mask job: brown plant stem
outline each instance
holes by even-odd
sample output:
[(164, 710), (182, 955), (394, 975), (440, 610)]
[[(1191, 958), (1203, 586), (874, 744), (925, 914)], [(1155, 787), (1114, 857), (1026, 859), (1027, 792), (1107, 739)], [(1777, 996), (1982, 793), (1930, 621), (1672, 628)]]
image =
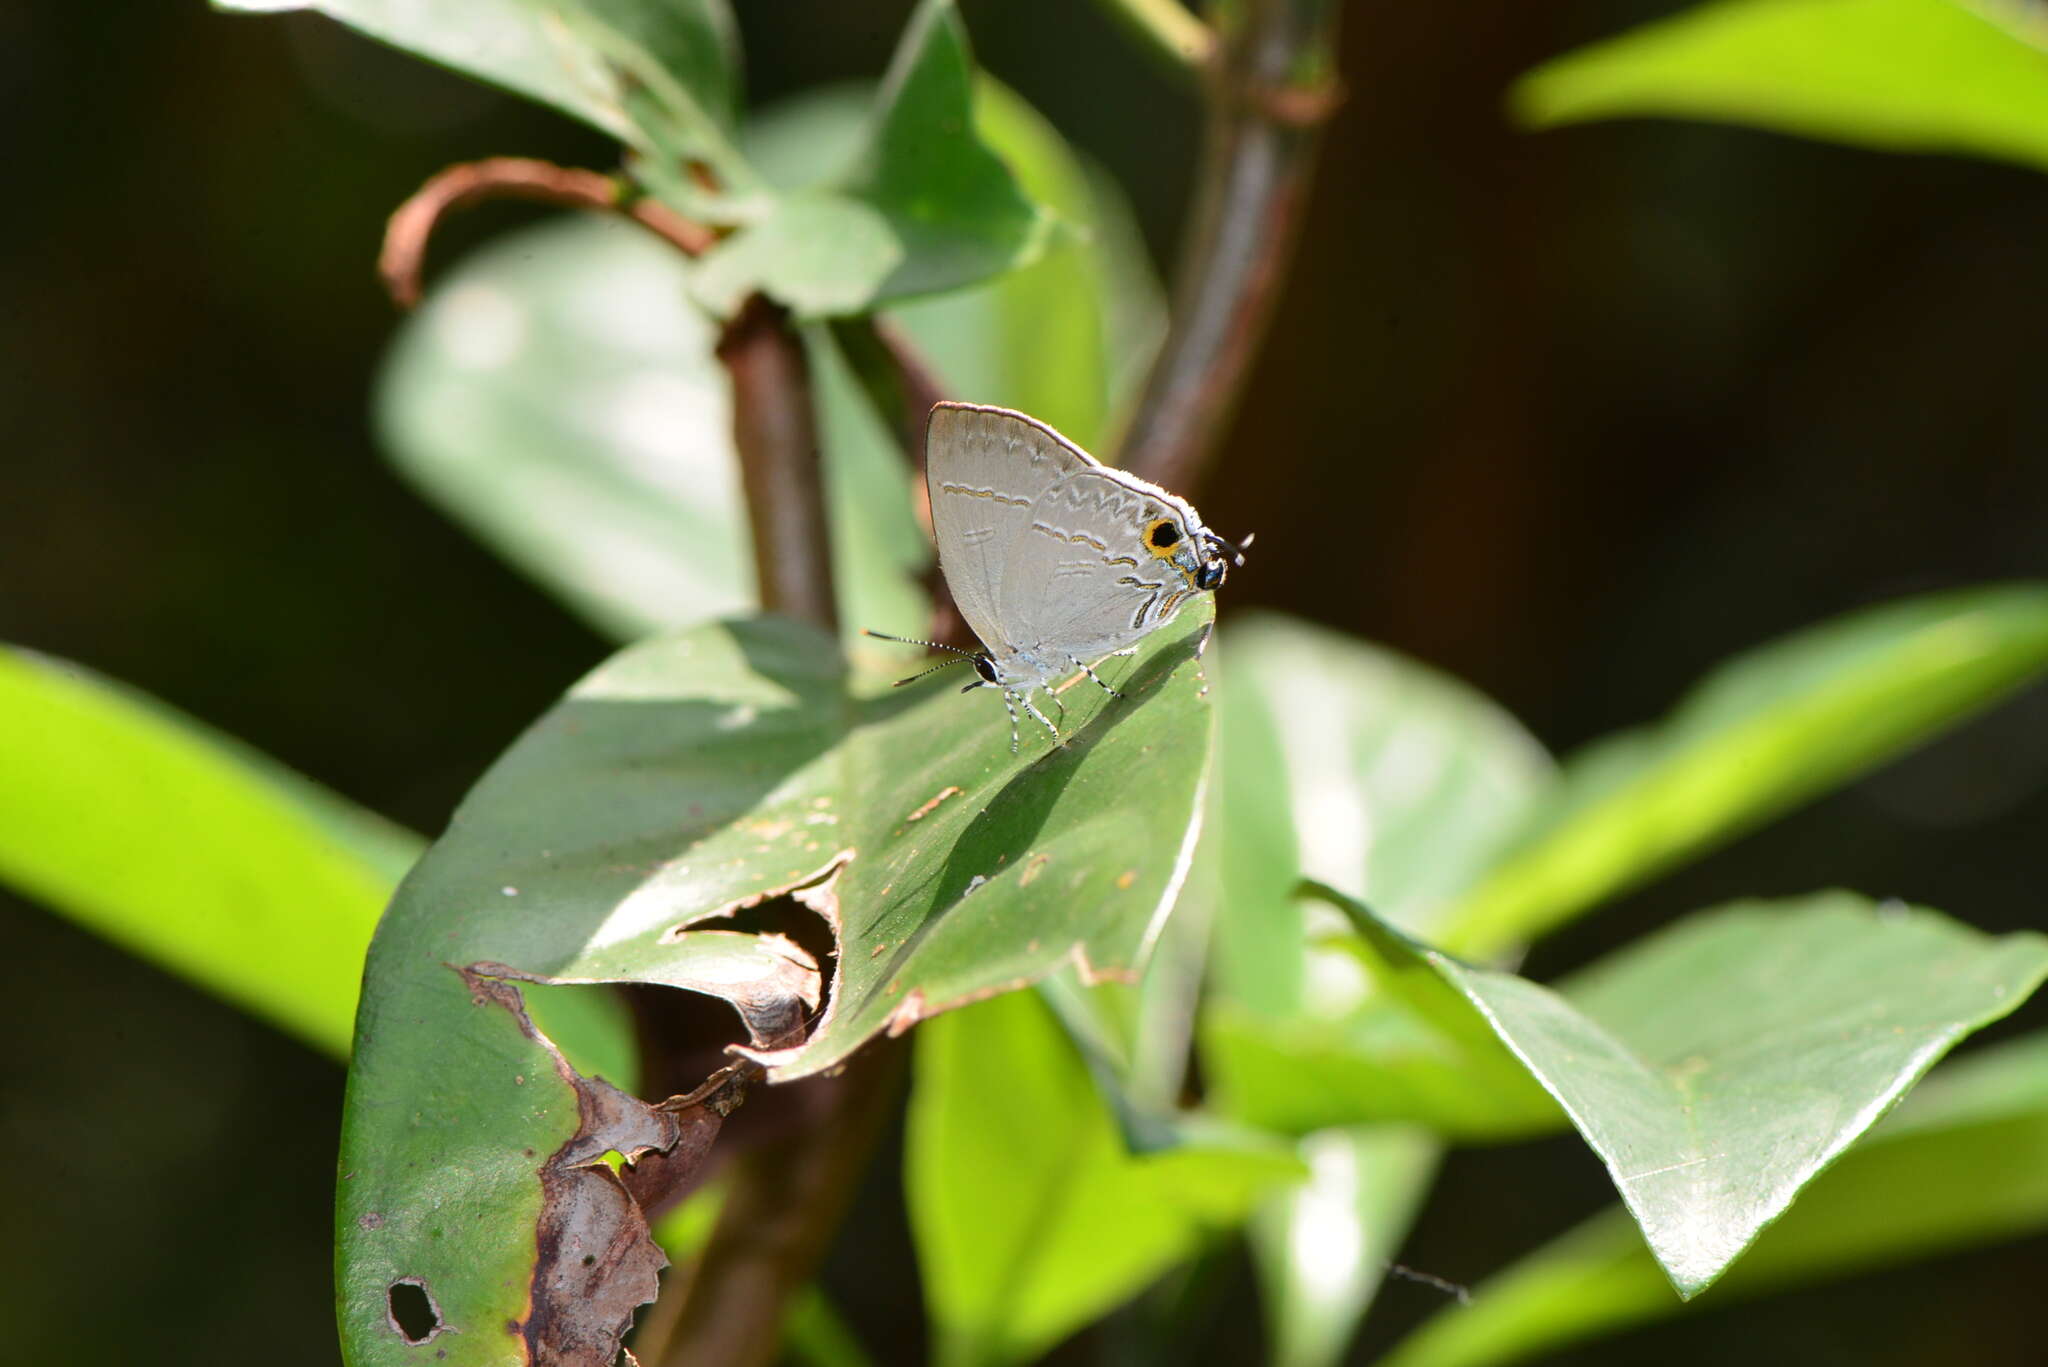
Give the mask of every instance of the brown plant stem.
[(635, 222), (693, 257), (707, 250), (716, 240), (712, 232), (651, 199), (637, 197), (634, 187), (619, 177), (527, 158), (501, 157), (447, 167), (431, 178), (390, 216), (379, 257), (378, 272), (394, 302), (407, 309), (419, 303), (424, 261), (430, 239), (445, 213), (494, 199), (512, 199), (619, 214)]
[(785, 309), (760, 295), (750, 297), (727, 326), (716, 351), (731, 378), (734, 433), (753, 540), (761, 608), (835, 630), (837, 623), (825, 489), (806, 355)]
[(867, 1045), (841, 1075), (800, 1084), (830, 1090), (815, 1124), (807, 1131), (750, 1150), (735, 1162), (710, 1240), (687, 1270), (681, 1311), (658, 1357), (648, 1357), (650, 1367), (765, 1367), (777, 1360), (785, 1315), (793, 1295), (809, 1281), (838, 1225), (900, 1091), (907, 1052), (905, 1041), (882, 1039)]
[(1271, 313), (1307, 196), (1320, 129), (1339, 101), (1333, 54), (1339, 0), (1241, 0), (1219, 7), (1217, 49), (1209, 74), (1209, 115), (1202, 171), (1192, 221), (1175, 282), (1169, 332), (1124, 438), (1121, 460), (1125, 468), (1186, 495), (1193, 492), (1213, 457)]

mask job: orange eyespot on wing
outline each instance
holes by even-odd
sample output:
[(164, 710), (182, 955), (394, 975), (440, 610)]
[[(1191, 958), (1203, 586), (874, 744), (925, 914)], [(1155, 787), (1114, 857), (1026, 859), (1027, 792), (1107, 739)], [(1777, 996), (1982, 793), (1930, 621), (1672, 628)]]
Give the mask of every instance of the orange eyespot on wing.
[(1165, 559), (1171, 557), (1183, 538), (1182, 530), (1174, 519), (1164, 517), (1153, 520), (1145, 529), (1142, 540), (1148, 552), (1156, 558)]

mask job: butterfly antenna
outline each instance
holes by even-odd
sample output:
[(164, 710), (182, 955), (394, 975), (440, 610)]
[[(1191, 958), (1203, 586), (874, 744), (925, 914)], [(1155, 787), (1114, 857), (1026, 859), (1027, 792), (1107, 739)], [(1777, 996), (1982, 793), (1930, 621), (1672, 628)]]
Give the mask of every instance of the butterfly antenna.
[(908, 638), (862, 629), (863, 635), (892, 642), (915, 645), (951, 652), (956, 658), (945, 661), (896, 682), (897, 687), (905, 686), (931, 674), (975, 659), (978, 653), (962, 649), (945, 643), (917, 638)]
[(1245, 564), (1245, 553), (1253, 544), (1256, 533), (1247, 534), (1240, 542), (1234, 543), (1211, 532), (1206, 533), (1211, 542), (1229, 552), (1236, 566), (1241, 567)]

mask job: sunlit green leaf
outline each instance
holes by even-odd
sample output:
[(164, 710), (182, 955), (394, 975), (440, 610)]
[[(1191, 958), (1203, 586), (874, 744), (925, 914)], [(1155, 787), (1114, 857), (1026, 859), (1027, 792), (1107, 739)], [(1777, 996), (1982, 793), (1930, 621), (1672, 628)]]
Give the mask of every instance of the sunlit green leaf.
[(390, 889), (418, 851), (419, 841), (194, 721), (78, 666), (19, 651), (0, 650), (0, 877), (63, 914), (336, 1056), (346, 1053), (364, 950)]
[[(659, 982), (724, 996), (758, 1018), (804, 1004), (800, 957), (777, 941), (701, 928), (708, 919), (770, 892), (790, 889), (833, 922), (840, 944), (829, 1006), (800, 1047), (756, 1049), (778, 1079), (833, 1068), (866, 1038), (1077, 963), (1099, 977), (1135, 974), (1184, 874), (1209, 757), (1209, 705), (1193, 645), (1207, 631), (1207, 611), (1192, 610), (1147, 641), (1117, 680), (1127, 697), (1069, 690), (1063, 742), (1028, 735), (1012, 755), (1007, 713), (988, 693), (964, 698), (946, 681), (869, 698), (849, 691), (836, 645), (819, 633), (773, 619), (707, 627), (626, 650), (580, 685), (498, 761), (403, 887), (372, 946), (343, 1140), (343, 1321), (354, 1363), (400, 1361), (384, 1300), (395, 1278), (425, 1278), (450, 1324), (499, 1324), (524, 1318), (543, 1199), (534, 1173), (576, 1133), (579, 1088), (503, 1000), (520, 980)], [(495, 1361), (490, 1337), (461, 1334), (437, 1342), (455, 1363)]]
[(1029, 1360), (1136, 1292), (1214, 1235), (1240, 1222), (1262, 1191), (1301, 1172), (1284, 1146), (1226, 1145), (1196, 1139), (1165, 1151), (1135, 1156), (1126, 1150), (1114, 1117), (1060, 1026), (1032, 994), (1012, 994), (933, 1022), (918, 1033), (916, 1083), (910, 1111), (906, 1185), (940, 1367), (981, 1367)]
[(1752, 651), (1713, 671), (1662, 724), (1610, 738), (1568, 761), (1560, 794), (1544, 806), (1542, 821), (1445, 918), (1435, 939), (1454, 952), (1482, 958), (1541, 934), (1604, 898), (1848, 779), (2007, 695), (2048, 667), (2048, 589), (2026, 583), (1935, 594), (1860, 611)]
[(1961, 153), (2048, 168), (2048, 32), (2036, 7), (2013, 0), (1715, 0), (1547, 62), (1524, 78), (1513, 91), (1513, 107), (1523, 122), (1542, 127), (1602, 118), (1653, 115), (1727, 121), (1895, 151)]
[[(1706, 1306), (2048, 1227), (2048, 1039), (2037, 1035), (1964, 1057), (1937, 1069), (1901, 1106), (1815, 1181), (1701, 1303)], [(1492, 1367), (1536, 1357), (1561, 1345), (1663, 1318), (1683, 1309), (1626, 1213), (1616, 1208), (1564, 1235), (1476, 1289), (1469, 1307), (1446, 1310), (1402, 1343), (1387, 1360), (1389, 1367)]]
[(2031, 932), (1990, 938), (1931, 912), (1829, 892), (1790, 902), (1736, 904), (1697, 915), (1627, 948), (1552, 991), (1510, 974), (1472, 967), (1382, 928), (1369, 932), (1373, 947), (1390, 960), (1426, 964), (1457, 990), (1554, 1096), (1607, 1167), (1659, 1264), (1683, 1297), (1709, 1286), (1812, 1179), (1885, 1112), (1942, 1054), (1975, 1029), (2012, 1011), (2048, 974), (2048, 938)]

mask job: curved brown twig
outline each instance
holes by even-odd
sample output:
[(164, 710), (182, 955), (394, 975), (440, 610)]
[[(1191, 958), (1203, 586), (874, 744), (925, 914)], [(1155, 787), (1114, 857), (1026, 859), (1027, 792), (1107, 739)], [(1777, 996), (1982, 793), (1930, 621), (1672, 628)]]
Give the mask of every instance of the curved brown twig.
[(1292, 248), (1312, 172), (1319, 130), (1341, 99), (1334, 71), (1335, 26), (1341, 0), (1249, 0), (1222, 33), (1210, 75), (1210, 110), (1204, 164), (1191, 226), (1175, 281), (1170, 330), (1124, 438), (1120, 460), (1127, 469), (1191, 496), (1216, 449), (1265, 329)]
[(431, 178), (390, 216), (379, 256), (378, 271), (392, 299), (404, 309), (419, 303), (425, 254), (435, 228), (446, 213), (492, 199), (513, 199), (617, 214), (632, 220), (689, 255), (700, 255), (716, 241), (715, 234), (654, 200), (637, 196), (633, 187), (621, 178), (585, 169), (563, 167), (537, 159), (502, 157), (448, 167)]

